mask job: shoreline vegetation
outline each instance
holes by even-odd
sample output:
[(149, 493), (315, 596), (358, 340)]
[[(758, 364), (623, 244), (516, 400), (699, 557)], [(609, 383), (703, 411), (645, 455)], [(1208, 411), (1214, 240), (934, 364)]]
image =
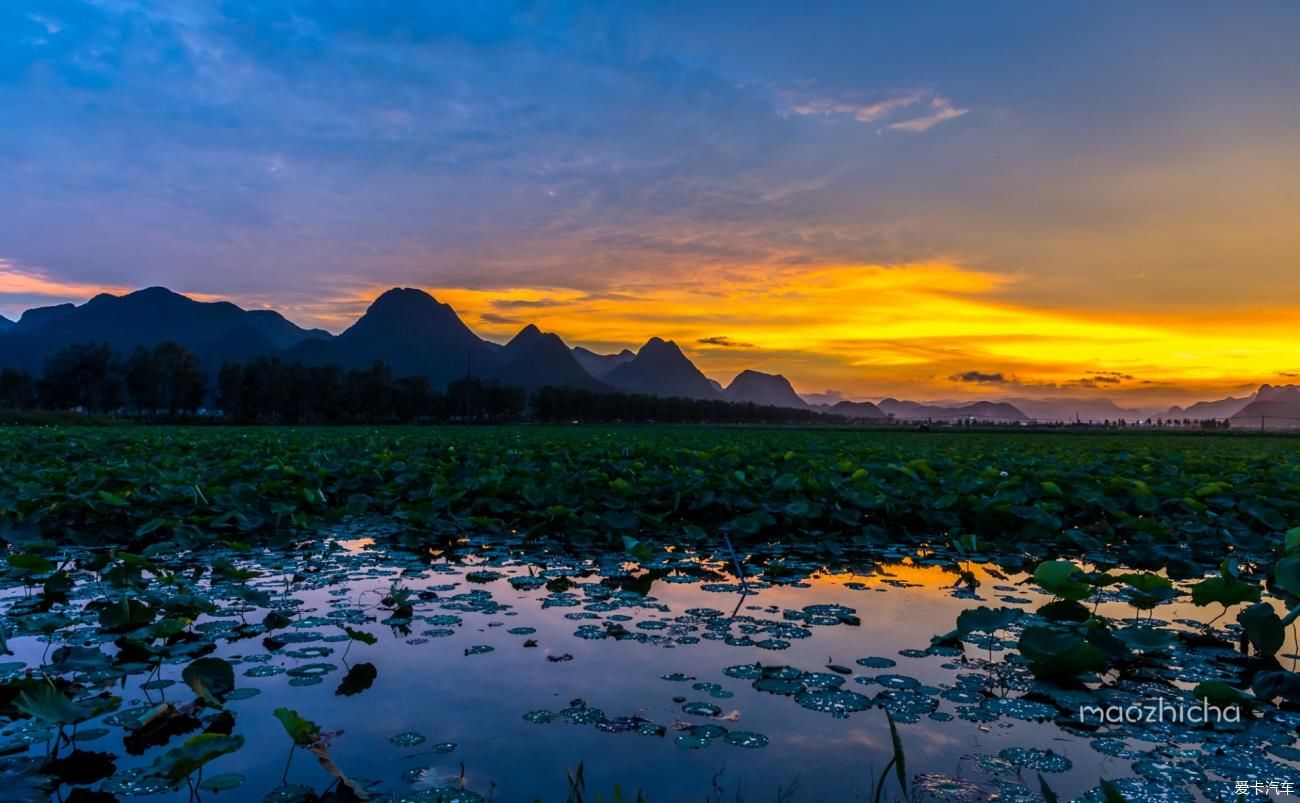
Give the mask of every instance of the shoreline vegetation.
[(100, 427), (11, 427), (0, 431), (7, 455), (0, 483), (0, 532), (32, 530), (60, 539), (98, 530), (150, 541), (176, 532), (209, 539), (232, 533), (242, 539), (309, 527), (347, 515), (380, 514), (448, 533), (506, 531), (556, 539), (616, 541), (623, 535), (698, 542), (721, 532), (738, 541), (775, 538), (870, 543), (932, 540), (937, 532), (973, 533), (987, 543), (1005, 542), (1015, 554), (1110, 545), (1133, 552), (1149, 548), (1181, 557), (1300, 522), (1300, 503), (1287, 494), (1296, 484), (1296, 453), (1291, 439), (1199, 434), (1195, 450), (1181, 433), (1154, 432), (1131, 438), (1108, 433), (962, 431), (938, 436), (904, 429), (861, 431), (838, 428), (739, 427), (616, 425), (570, 426), (240, 427), (112, 425)]
[[(705, 584), (739, 596), (735, 617), (751, 591), (800, 583), (835, 563), (870, 567), (885, 552), (948, 567), (948, 593), (971, 604), (901, 653), (954, 659), (1026, 691), (1026, 697), (989, 703), (1037, 720), (1055, 717), (1057, 705), (1106, 704), (1125, 683), (1198, 660), (1194, 688), (1175, 692), (1182, 704), (1237, 708), (1242, 727), (1274, 728), (1276, 713), (1300, 704), (1300, 674), (1283, 664), (1288, 628), (1300, 614), (1300, 458), (1293, 441), (1200, 433), (1192, 449), (1186, 434), (924, 432), (780, 427), (608, 426), (213, 427), (106, 425), (0, 428), (5, 470), (0, 476), (0, 532), (10, 589), (22, 589), (5, 616), (15, 639), (44, 636), (55, 662), (34, 675), (0, 682), (12, 703), (0, 716), (59, 728), (102, 717), (122, 699), (101, 700), (77, 672), (117, 678), (120, 663), (159, 674), (168, 660), (188, 659), (182, 677), (199, 702), (159, 709), (208, 728), (129, 777), (173, 789), (204, 782), (196, 769), (240, 749), (257, 722), (236, 721), (222, 709), (240, 687), (207, 619), (217, 608), (202, 592), (236, 598), (224, 619), (243, 638), (260, 638), (268, 656), (295, 655), (294, 682), (318, 682), (332, 647), (294, 643), (292, 620), (275, 605), (294, 583), (332, 584), (344, 574), (309, 567), (312, 554), (346, 556), (322, 534), (356, 521), (378, 521), (374, 557), (420, 564), (460, 555), (544, 554), (543, 565), (597, 558), (618, 576), (590, 585), (637, 606), (656, 576), (704, 561), (736, 574)], [(878, 707), (912, 725), (937, 704), (913, 679), (882, 675), (869, 682), (909, 684), (867, 694), (838, 688), (850, 667), (815, 672), (760, 663), (731, 666), (728, 676), (795, 698), (797, 705), (837, 717)], [(394, 628), (411, 621), (417, 605), (450, 605), (460, 612), (503, 611), (482, 588), (457, 594), (444, 573), (417, 590), (399, 578), (375, 588)], [(320, 799), (365, 800), (334, 767), (316, 724), (289, 709), (275, 712), (296, 747), (313, 752), (338, 783)], [(767, 736), (698, 720), (676, 742), (692, 748), (726, 737), (759, 747)], [(119, 658), (67, 640), (77, 604), (120, 649)], [(865, 627), (855, 609), (819, 602), (792, 614), (803, 623)], [(516, 596), (531, 588), (580, 605), (571, 580), (530, 574), (509, 584)], [(612, 619), (579, 626), (574, 635), (589, 641), (652, 636)], [(557, 716), (613, 728), (641, 726), (575, 700)], [(904, 771), (900, 735), (889, 721), (899, 791), (951, 780)], [(1214, 619), (1166, 621), (1149, 613), (1182, 598)], [(335, 696), (373, 682), (374, 665), (356, 665)], [(506, 576), (475, 559), (465, 580), (490, 584)], [(979, 573), (1002, 580), (999, 608), (980, 595)], [(361, 615), (335, 639), (374, 644)], [(683, 714), (717, 720), (721, 706), (686, 702)], [(894, 789), (888, 766), (875, 776), (875, 798)], [(804, 630), (785, 614), (774, 626), (793, 638)], [(948, 691), (966, 704), (984, 694), (964, 687)], [(464, 647), (465, 657), (492, 652), (490, 644)], [(241, 678), (271, 671), (240, 663)], [(1125, 778), (1135, 797), (1144, 800), (1141, 780)], [(1103, 779), (1104, 799), (1125, 799)], [(441, 614), (424, 621), (440, 625), (461, 619)], [(33, 771), (62, 767), (56, 754)], [(1043, 605), (1018, 590), (1031, 582)], [(196, 764), (180, 761), (202, 747)]]
[(1153, 419), (1138, 423), (1123, 420), (1051, 421), (972, 414), (902, 418), (889, 415), (847, 415), (816, 409), (551, 385), (529, 389), (470, 375), (437, 388), (423, 375), (398, 376), (383, 360), (375, 360), (368, 368), (345, 370), (336, 364), (311, 365), (264, 356), (205, 368), (196, 354), (172, 341), (148, 349), (140, 346), (126, 359), (103, 343), (80, 343), (65, 347), (48, 360), (39, 379), (18, 367), (0, 368), (0, 424), (100, 424), (117, 422), (202, 423), (291, 425), (314, 424), (572, 423), (765, 424), (883, 428), (1048, 429), (1198, 431), (1224, 432), (1232, 428), (1228, 419)]

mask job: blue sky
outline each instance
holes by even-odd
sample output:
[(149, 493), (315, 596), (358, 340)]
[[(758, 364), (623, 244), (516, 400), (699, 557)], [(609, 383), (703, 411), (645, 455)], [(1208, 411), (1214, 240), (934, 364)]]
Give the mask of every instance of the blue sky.
[(999, 275), (998, 302), (1073, 314), (1243, 315), (1261, 307), (1300, 307), (1296, 273), (1300, 114), (1300, 5), (1282, 2), (916, 3), (673, 3), (149, 2), (55, 2), (0, 5), (0, 312), (12, 316), (26, 306), (150, 284), (285, 308), (296, 319), (338, 328), (378, 288), (401, 284), (480, 291), (561, 291), (607, 298), (669, 289), (706, 295), (716, 287), (760, 289), (824, 266), (942, 263)]

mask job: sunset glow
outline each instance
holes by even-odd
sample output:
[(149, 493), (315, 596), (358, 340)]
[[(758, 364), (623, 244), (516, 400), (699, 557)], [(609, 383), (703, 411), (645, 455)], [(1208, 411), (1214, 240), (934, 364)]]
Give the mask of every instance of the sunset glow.
[(787, 375), (797, 390), (866, 398), (1106, 397), (1159, 406), (1290, 382), (1300, 370), (1300, 266), (1300, 99), (1294, 4), (1150, 4), (1118, 14), (1075, 14), (1059, 6), (1018, 9), (1014, 25), (967, 3), (932, 9), (875, 6), (802, 14), (777, 6), (686, 5), (657, 13), (616, 4), (564, 13), (506, 6), (370, 15), (343, 6), (264, 15), (241, 3), (187, 13), (163, 4), (71, 4), (60, 12), (6, 10), (8, 61), (0, 99), (12, 113), (0, 139), (0, 314), (14, 320), (26, 308), (154, 285), (282, 312), (296, 323), (342, 332), (388, 287), (421, 287), (454, 307), (482, 336), (502, 342), (529, 322), (595, 350), (635, 349), (653, 335), (675, 340), (709, 375), (724, 382), (745, 367)]

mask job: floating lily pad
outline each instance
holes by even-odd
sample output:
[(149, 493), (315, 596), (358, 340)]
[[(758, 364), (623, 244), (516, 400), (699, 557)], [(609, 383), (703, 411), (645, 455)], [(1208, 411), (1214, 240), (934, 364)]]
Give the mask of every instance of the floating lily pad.
[(865, 711), (871, 706), (871, 700), (866, 696), (855, 692), (840, 690), (818, 690), (803, 692), (795, 695), (795, 702), (801, 706), (813, 710), (828, 713), (837, 718), (847, 717), (851, 713)]
[(408, 731), (396, 734), (389, 739), (390, 743), (397, 747), (406, 748), (417, 746), (426, 741), (426, 737), (417, 732)]

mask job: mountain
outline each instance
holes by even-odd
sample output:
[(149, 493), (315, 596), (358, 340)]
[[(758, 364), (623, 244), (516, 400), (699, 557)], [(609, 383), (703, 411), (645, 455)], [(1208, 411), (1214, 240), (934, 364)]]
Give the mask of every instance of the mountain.
[(549, 385), (574, 387), (592, 390), (613, 390), (609, 386), (595, 379), (582, 365), (575, 355), (558, 336), (552, 333), (544, 333), (535, 325), (529, 324), (504, 346), (500, 353), (502, 362), (498, 372), (503, 381), (528, 389), (533, 389)]
[(502, 347), (482, 340), (463, 323), (452, 308), (421, 290), (410, 288), (394, 288), (380, 295), (354, 324), (330, 341), (301, 343), (284, 353), (284, 360), (318, 364), (332, 362), (346, 369), (367, 367), (381, 359), (399, 376), (426, 375), (435, 387), (444, 387), (452, 381), (469, 375), (496, 377), (502, 362)]
[(804, 393), (800, 395), (808, 404), (830, 406), (838, 403), (842, 401), (850, 401), (839, 391), (829, 389), (823, 392), (813, 393)]
[(58, 320), (77, 310), (76, 305), (69, 303), (55, 305), (35, 308), (26, 310), (14, 324), (13, 331), (26, 331)]
[(744, 370), (734, 378), (724, 391), (727, 401), (755, 404), (765, 406), (807, 409), (809, 405), (796, 393), (789, 382), (784, 376), (764, 373), (752, 370)]
[(1037, 421), (1054, 422), (1121, 420), (1136, 421), (1149, 417), (1147, 413), (1141, 410), (1121, 407), (1108, 398), (1098, 398), (1082, 399), (1066, 397), (1048, 397), (1046, 398), (1008, 398), (999, 400), (1015, 407), (1028, 417)]
[(1230, 418), (1242, 410), (1257, 398), (1257, 394), (1251, 394), (1242, 398), (1230, 397), (1214, 401), (1203, 401), (1197, 402), (1185, 408), (1175, 405), (1164, 414), (1164, 418), (1201, 420), (1223, 418)]
[(580, 346), (572, 348), (573, 356), (589, 375), (596, 378), (602, 377), (611, 370), (618, 366), (630, 361), (636, 356), (632, 351), (625, 349), (616, 354), (610, 355), (602, 355)]
[(1015, 421), (1028, 419), (1024, 412), (1009, 403), (982, 401), (956, 406), (938, 406), (887, 398), (878, 403), (878, 408), (887, 415), (899, 419), (951, 419), (974, 418), (984, 421)]
[(0, 364), (14, 364), (37, 372), (47, 357), (73, 343), (103, 342), (126, 356), (138, 346), (151, 347), (167, 341), (175, 341), (199, 354), (209, 365), (236, 341), (246, 343), (256, 341), (263, 353), (276, 353), (306, 340), (330, 337), (323, 331), (302, 329), (275, 312), (267, 310), (245, 310), (229, 302), (201, 302), (157, 286), (119, 296), (102, 294), (79, 306), (66, 304), (29, 310), (0, 339)]
[(1300, 386), (1295, 385), (1275, 386), (1266, 384), (1261, 386), (1255, 395), (1255, 399), (1231, 416), (1232, 425), (1239, 427), (1290, 428), (1300, 427)]
[(634, 358), (616, 367), (603, 375), (602, 379), (615, 387), (628, 391), (663, 396), (713, 400), (723, 398), (716, 386), (696, 368), (673, 341), (666, 341), (654, 336), (639, 350)]
[(0, 315), (0, 332), (4, 332), (10, 330), (15, 324), (14, 322)]
[(826, 412), (851, 418), (874, 419), (887, 419), (886, 414), (875, 404), (868, 401), (857, 402), (844, 400), (828, 407)]

